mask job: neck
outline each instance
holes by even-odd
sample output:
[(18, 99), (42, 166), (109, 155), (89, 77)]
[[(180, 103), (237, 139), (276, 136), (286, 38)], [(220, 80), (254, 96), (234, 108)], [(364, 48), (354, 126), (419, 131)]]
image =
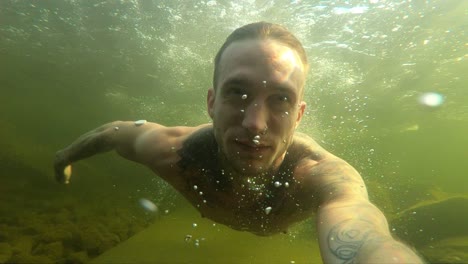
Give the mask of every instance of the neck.
[(232, 166), (220, 149), (220, 153), (219, 153), (222, 177), (231, 183), (234, 189), (241, 187), (247, 187), (250, 189), (254, 189), (257, 187), (263, 186), (274, 182), (277, 177), (278, 172), (280, 171), (281, 165), (284, 160), (286, 153), (279, 157), (273, 166), (269, 169), (251, 173), (241, 172), (239, 170), (232, 167)]

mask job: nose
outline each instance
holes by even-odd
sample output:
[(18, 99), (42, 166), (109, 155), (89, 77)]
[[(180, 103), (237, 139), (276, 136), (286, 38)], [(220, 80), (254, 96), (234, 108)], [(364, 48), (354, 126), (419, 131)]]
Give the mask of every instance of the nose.
[(242, 126), (248, 130), (251, 134), (257, 135), (265, 131), (267, 127), (268, 119), (268, 113), (265, 105), (264, 104), (252, 102), (247, 107), (244, 111), (244, 115), (242, 123)]

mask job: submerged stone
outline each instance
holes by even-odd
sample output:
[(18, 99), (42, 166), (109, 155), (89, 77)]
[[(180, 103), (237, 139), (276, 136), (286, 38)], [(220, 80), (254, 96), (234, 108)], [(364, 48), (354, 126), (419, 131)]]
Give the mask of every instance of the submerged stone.
[(466, 228), (468, 221), (468, 197), (462, 196), (453, 196), (444, 198), (439, 200), (423, 202), (409, 208), (401, 212), (391, 221), (391, 225), (395, 230), (395, 234), (399, 237), (417, 247), (452, 237), (463, 236), (468, 236), (468, 228)]

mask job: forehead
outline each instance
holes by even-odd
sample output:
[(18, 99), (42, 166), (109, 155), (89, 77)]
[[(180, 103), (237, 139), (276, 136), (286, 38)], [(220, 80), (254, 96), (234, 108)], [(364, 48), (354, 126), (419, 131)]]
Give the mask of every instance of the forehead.
[(235, 41), (226, 48), (220, 58), (220, 66), (223, 67), (229, 66), (233, 64), (244, 64), (242, 63), (250, 64), (255, 63), (261, 64), (268, 63), (287, 64), (293, 67), (303, 68), (301, 60), (296, 51), (278, 41), (267, 39), (268, 40), (256, 39), (249, 39), (247, 40)]
[(219, 63), (219, 78), (220, 84), (227, 78), (237, 75), (248, 75), (270, 81), (277, 82), (292, 82), (298, 86), (302, 86), (305, 75), (304, 65), (296, 51), (289, 47), (275, 40), (267, 40), (252, 39), (233, 42), (226, 48), (221, 57)]

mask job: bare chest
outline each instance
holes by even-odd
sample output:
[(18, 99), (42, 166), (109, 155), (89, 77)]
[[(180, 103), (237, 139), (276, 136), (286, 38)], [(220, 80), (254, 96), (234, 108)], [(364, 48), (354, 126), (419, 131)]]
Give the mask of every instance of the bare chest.
[(211, 181), (206, 179), (195, 179), (190, 184), (188, 188), (182, 193), (203, 216), (237, 230), (248, 231), (260, 235), (267, 235), (280, 232), (285, 232), (291, 224), (304, 220), (311, 216), (314, 206), (314, 199), (312, 194), (303, 189), (299, 183), (292, 181), (277, 181), (265, 182), (260, 184), (252, 182), (234, 186), (215, 180)]

